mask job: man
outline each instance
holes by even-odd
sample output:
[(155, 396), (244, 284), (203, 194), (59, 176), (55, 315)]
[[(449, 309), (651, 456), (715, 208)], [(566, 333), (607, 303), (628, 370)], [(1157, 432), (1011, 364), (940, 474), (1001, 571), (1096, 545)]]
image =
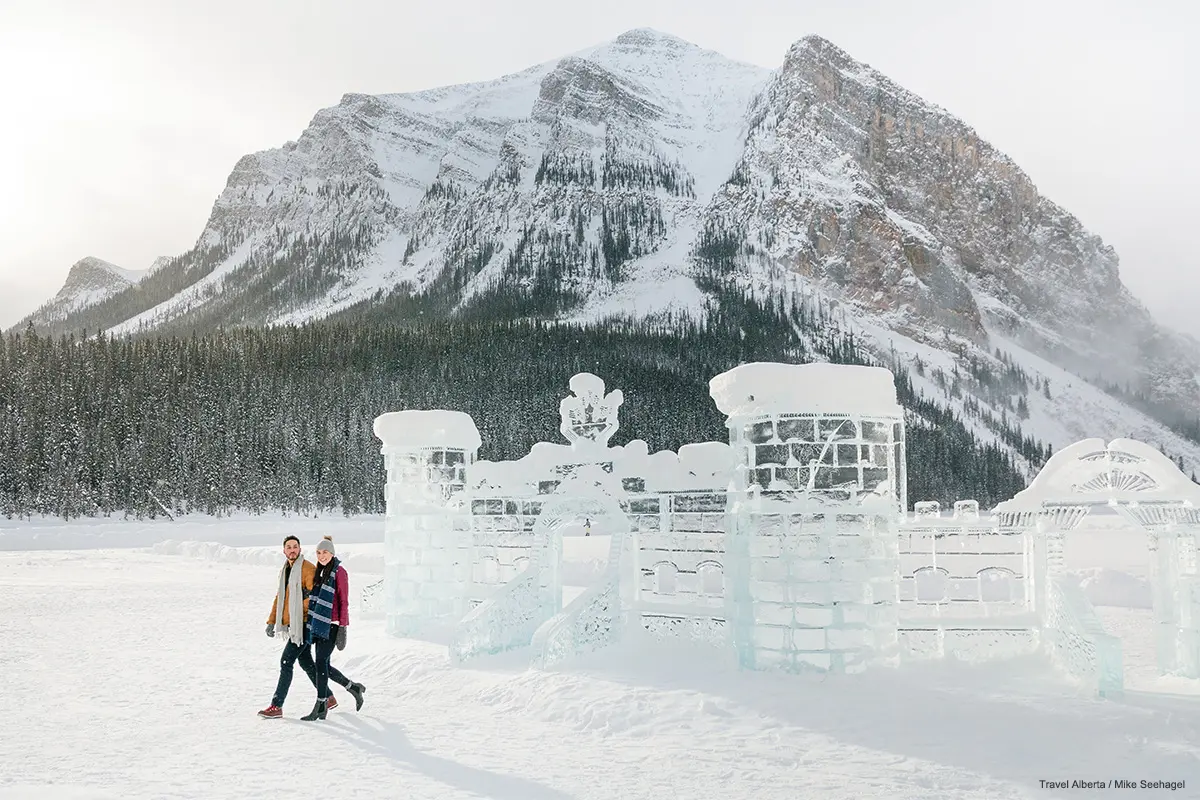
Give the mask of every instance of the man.
[[(313, 563), (303, 558), (299, 538), (290, 534), (283, 542), (283, 551), (286, 561), (280, 572), (277, 592), (266, 624), (266, 635), (273, 638), (278, 632), (288, 637), (280, 660), (280, 676), (270, 706), (257, 713), (262, 717), (271, 719), (282, 717), (282, 707), (291, 685), (295, 662), (299, 661), (301, 667), (315, 687), (317, 683), (316, 672), (310, 646), (306, 643), (305, 626), (308, 605), (316, 568)], [(327, 708), (335, 708), (337, 704), (331, 695)]]

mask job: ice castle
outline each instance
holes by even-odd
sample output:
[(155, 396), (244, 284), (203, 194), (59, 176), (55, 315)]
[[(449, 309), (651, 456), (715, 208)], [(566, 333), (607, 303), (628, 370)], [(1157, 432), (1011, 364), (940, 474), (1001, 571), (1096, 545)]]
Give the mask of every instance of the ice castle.
[[(451, 658), (460, 663), (484, 654), (526, 647), (539, 667), (609, 644), (631, 629), (704, 640), (731, 649), (744, 669), (857, 673), (875, 664), (944, 657), (981, 660), (1041, 650), (1104, 695), (1122, 691), (1120, 642), (1105, 633), (1078, 584), (1063, 576), (1063, 536), (1098, 505), (1122, 514), (1149, 534), (1161, 671), (1200, 678), (1200, 587), (1196, 559), (1200, 490), (1158, 451), (1136, 441), (1083, 441), (1054, 455), (1027, 489), (985, 515), (968, 499), (945, 515), (936, 503), (922, 502), (908, 515), (904, 419), (890, 371), (876, 367), (756, 363), (739, 366), (710, 380), (710, 394), (727, 421), (729, 443), (706, 442), (651, 454), (642, 440), (610, 447), (623, 397), (591, 373), (575, 374), (559, 407), (564, 444), (540, 443), (516, 462), (477, 461), (480, 435), (470, 416), (454, 411), (401, 411), (381, 415), (375, 423), (388, 473), (383, 599), (389, 633), (402, 636), (449, 629)], [(604, 574), (563, 607), (563, 531), (594, 520), (611, 536)]]

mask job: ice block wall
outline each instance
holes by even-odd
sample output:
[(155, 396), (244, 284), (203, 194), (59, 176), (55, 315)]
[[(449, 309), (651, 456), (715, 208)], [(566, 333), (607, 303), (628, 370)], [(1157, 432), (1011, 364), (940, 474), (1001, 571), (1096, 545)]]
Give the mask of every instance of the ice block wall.
[(728, 499), (726, 614), (739, 661), (744, 668), (792, 671), (855, 672), (883, 653), (895, 650), (897, 637), (898, 538), (896, 526), (905, 503), (903, 413), (896, 400), (892, 374), (880, 368), (830, 365), (746, 364), (718, 376), (709, 383), (717, 407), (727, 415), (731, 443), (739, 463)]
[(465, 491), (467, 468), (475, 461), (481, 438), (471, 416), (460, 412), (410, 410), (383, 414), (374, 421), (375, 435), (381, 440), (387, 475), (384, 570), (384, 591), (388, 633), (409, 636), (436, 622), (456, 622), (466, 613), (470, 571), (471, 517)]

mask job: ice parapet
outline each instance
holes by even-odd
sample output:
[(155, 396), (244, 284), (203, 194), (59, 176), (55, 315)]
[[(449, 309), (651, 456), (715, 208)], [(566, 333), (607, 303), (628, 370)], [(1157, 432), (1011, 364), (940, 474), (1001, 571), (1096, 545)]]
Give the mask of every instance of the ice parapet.
[[(728, 443), (710, 442), (687, 445), (674, 452), (650, 453), (642, 440), (611, 448), (608, 443), (617, 428), (621, 392), (605, 392), (603, 380), (583, 373), (571, 380), (573, 395), (560, 404), (560, 428), (569, 444), (538, 443), (521, 459), (504, 463), (474, 462), (472, 452), (464, 453), (466, 481), (463, 489), (429, 485), (397, 485), (419, 476), (402, 469), (389, 470), (389, 516), (432, 515), (442, 528), (457, 532), (467, 520), (467, 548), (461, 535), (453, 539), (457, 554), (455, 579), (428, 591), (444, 592), (446, 603), (465, 608), (451, 648), (456, 660), (534, 643), (534, 661), (544, 665), (611, 640), (632, 623), (655, 630), (707, 638), (723, 635), (725, 505), (736, 461)], [(395, 633), (411, 632), (453, 615), (440, 613), (444, 608), (402, 602), (412, 594), (425, 593), (411, 568), (421, 538), (391, 520), (389, 540), (405, 551), (403, 568), (390, 570), (388, 603)], [(608, 562), (590, 577), (584, 592), (563, 610), (561, 604), (561, 531), (590, 521), (610, 537)], [(474, 438), (458, 436), (458, 443), (474, 444)]]
[(477, 451), (481, 444), (481, 438), (472, 418), (463, 412), (436, 410), (407, 410), (383, 414), (374, 421), (373, 429), (376, 436), (383, 441), (385, 454), (392, 448), (404, 450), (428, 448), (433, 449), (452, 448), (464, 451)]

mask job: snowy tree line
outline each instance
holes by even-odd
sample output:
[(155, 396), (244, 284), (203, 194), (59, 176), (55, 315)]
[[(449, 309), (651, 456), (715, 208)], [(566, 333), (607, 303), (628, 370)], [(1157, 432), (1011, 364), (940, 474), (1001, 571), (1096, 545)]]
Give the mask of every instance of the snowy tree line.
[[(9, 517), (36, 514), (71, 516), (283, 510), (298, 513), (339, 510), (347, 514), (383, 511), (384, 470), (371, 423), (380, 413), (407, 408), (447, 408), (471, 413), (483, 435), (482, 459), (519, 459), (536, 441), (559, 441), (558, 404), (575, 372), (592, 371), (626, 396), (615, 445), (640, 437), (655, 451), (707, 440), (727, 441), (724, 419), (708, 396), (708, 378), (744, 361), (767, 360), (875, 363), (852, 337), (831, 332), (805, 343), (780, 323), (795, 310), (767, 303), (728, 304), (703, 324), (685, 320), (586, 327), (552, 322), (479, 320), (404, 326), (353, 321), (267, 329), (240, 328), (189, 337), (43, 337), (30, 330), (0, 340), (0, 512)], [(912, 413), (908, 441), (910, 500), (976, 498), (987, 506), (1021, 489), (1025, 482), (1008, 452), (976, 440), (951, 412), (915, 394), (905, 372), (896, 373), (900, 399)]]

